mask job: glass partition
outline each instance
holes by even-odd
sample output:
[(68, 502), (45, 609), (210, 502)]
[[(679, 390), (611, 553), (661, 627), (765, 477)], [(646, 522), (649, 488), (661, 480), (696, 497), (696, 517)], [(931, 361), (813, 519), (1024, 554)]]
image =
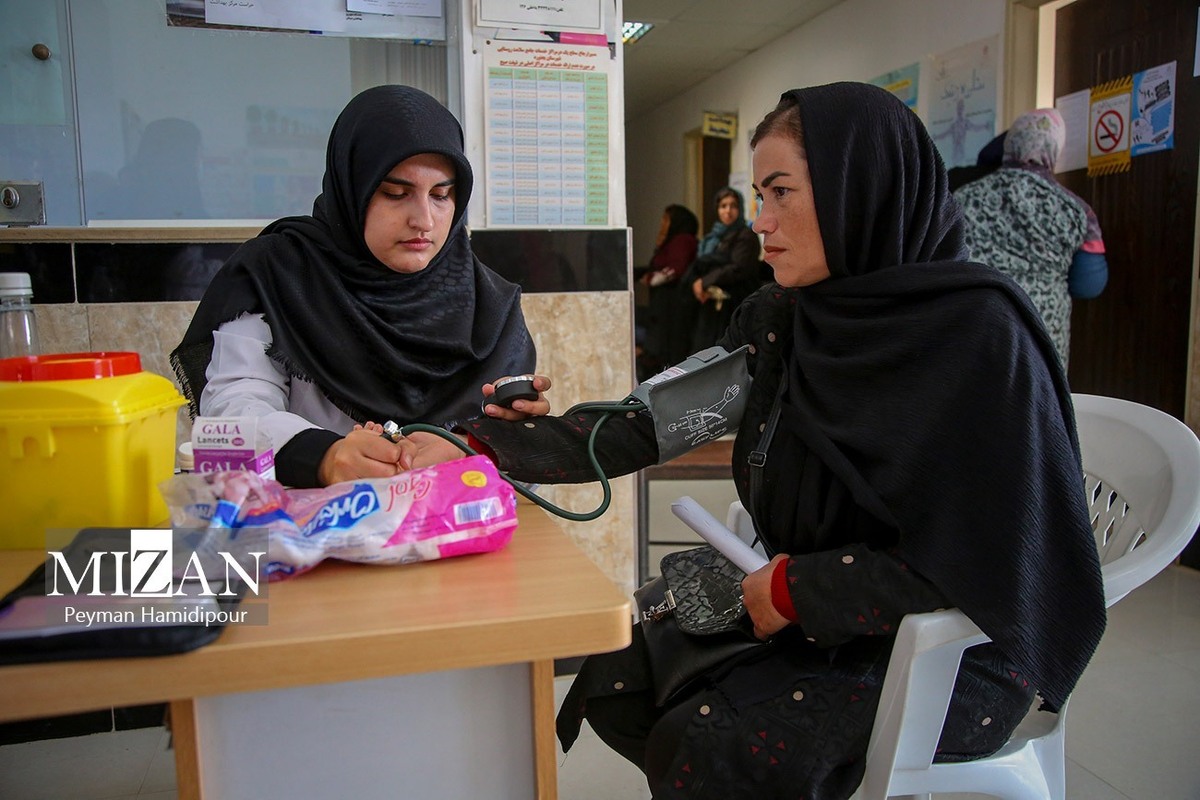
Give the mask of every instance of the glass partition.
[[(0, 17), (53, 19), (68, 46), (50, 45), (62, 77), (33, 87), (0, 84), (0, 128), (0, 178), (44, 180), (48, 225), (110, 224), (168, 220), (175, 224), (244, 223), (309, 212), (320, 187), (327, 134), (338, 112), (355, 92), (379, 83), (398, 82), (417, 86), (444, 100), (447, 94), (445, 45), (279, 31), (226, 29), (171, 25), (162, 0), (57, 0), (53, 3), (0, 0)], [(13, 95), (14, 87), (36, 95), (46, 110), (40, 119), (13, 119), (17, 109), (28, 106)], [(18, 46), (0, 54), (0, 75), (27, 66)], [(4, 41), (17, 35), (5, 24)], [(55, 89), (65, 98), (54, 105)]]

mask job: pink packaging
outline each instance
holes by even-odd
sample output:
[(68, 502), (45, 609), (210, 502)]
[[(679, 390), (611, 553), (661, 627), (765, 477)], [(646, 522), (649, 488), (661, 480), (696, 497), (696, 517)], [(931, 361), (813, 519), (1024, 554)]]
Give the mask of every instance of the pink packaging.
[(507, 544), (517, 524), (515, 492), (485, 456), (475, 456), (403, 473), (389, 479), (364, 479), (336, 484), (320, 489), (287, 489), (248, 470), (178, 475), (161, 485), (175, 528), (230, 528), (257, 527), (269, 529), (268, 573), (272, 581), (302, 573), (326, 558), (377, 564), (402, 564), (498, 550)]

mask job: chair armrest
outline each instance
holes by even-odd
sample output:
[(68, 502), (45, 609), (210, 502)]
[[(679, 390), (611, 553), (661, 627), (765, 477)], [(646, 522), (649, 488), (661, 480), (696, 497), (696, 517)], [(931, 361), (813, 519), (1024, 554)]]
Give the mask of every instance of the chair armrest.
[(867, 769), (864, 778), (864, 796), (883, 796), (894, 768), (923, 769), (932, 763), (953, 690), (963, 651), (969, 647), (989, 641), (988, 637), (958, 609), (907, 615), (902, 619), (890, 659), (867, 754)]

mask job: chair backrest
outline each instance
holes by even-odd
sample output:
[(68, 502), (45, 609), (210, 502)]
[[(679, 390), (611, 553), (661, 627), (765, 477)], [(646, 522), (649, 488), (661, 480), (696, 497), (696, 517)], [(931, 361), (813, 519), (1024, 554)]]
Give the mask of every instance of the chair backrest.
[(1092, 395), (1074, 394), (1074, 402), (1093, 526), (1101, 559), (1107, 605), (1111, 605), (1174, 561), (1200, 526), (1200, 441), (1186, 425), (1164, 412), (1134, 402)]
[[(1078, 394), (1073, 396), (1092, 522), (1101, 559), (1106, 602), (1110, 606), (1175, 560), (1200, 525), (1200, 441), (1183, 423), (1158, 410), (1120, 399)], [(896, 794), (918, 794), (951, 789), (930, 787), (928, 774), (948, 708), (961, 655), (966, 648), (988, 640), (957, 608), (906, 616), (899, 627), (871, 737), (861, 797), (880, 798)], [(1038, 736), (1059, 736), (1057, 760), (1061, 762), (1062, 714), (1052, 728), (1036, 727)], [(967, 762), (956, 766), (967, 769), (982, 762)], [(1062, 777), (1062, 764), (1057, 765), (1059, 784)]]

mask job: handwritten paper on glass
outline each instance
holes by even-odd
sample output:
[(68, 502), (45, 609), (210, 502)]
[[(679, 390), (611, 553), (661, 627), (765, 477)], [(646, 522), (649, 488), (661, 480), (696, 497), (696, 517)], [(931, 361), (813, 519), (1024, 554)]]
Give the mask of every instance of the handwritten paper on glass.
[(304, 31), (352, 37), (375, 37), (384, 38), (445, 40), (445, 19), (439, 14), (435, 16), (365, 14), (347, 8), (347, 0), (306, 0), (302, 3), (291, 0), (205, 0), (205, 19), (206, 23)]
[(478, 27), (519, 28), (538, 30), (583, 32), (603, 32), (602, 0), (542, 0), (536, 3), (525, 0), (476, 0), (476, 23)]
[(484, 52), (487, 84), (485, 159), (487, 170), (487, 225), (608, 225), (609, 112), (608, 103), (608, 50), (523, 42), (489, 41)]
[(320, 0), (316, 2), (296, 3), (289, 0), (205, 0), (205, 19), (207, 23), (310, 31), (339, 30), (344, 27), (345, 7), (334, 0)]
[(442, 0), (346, 0), (346, 9), (349, 11), (374, 14), (437, 17), (442, 16)]

